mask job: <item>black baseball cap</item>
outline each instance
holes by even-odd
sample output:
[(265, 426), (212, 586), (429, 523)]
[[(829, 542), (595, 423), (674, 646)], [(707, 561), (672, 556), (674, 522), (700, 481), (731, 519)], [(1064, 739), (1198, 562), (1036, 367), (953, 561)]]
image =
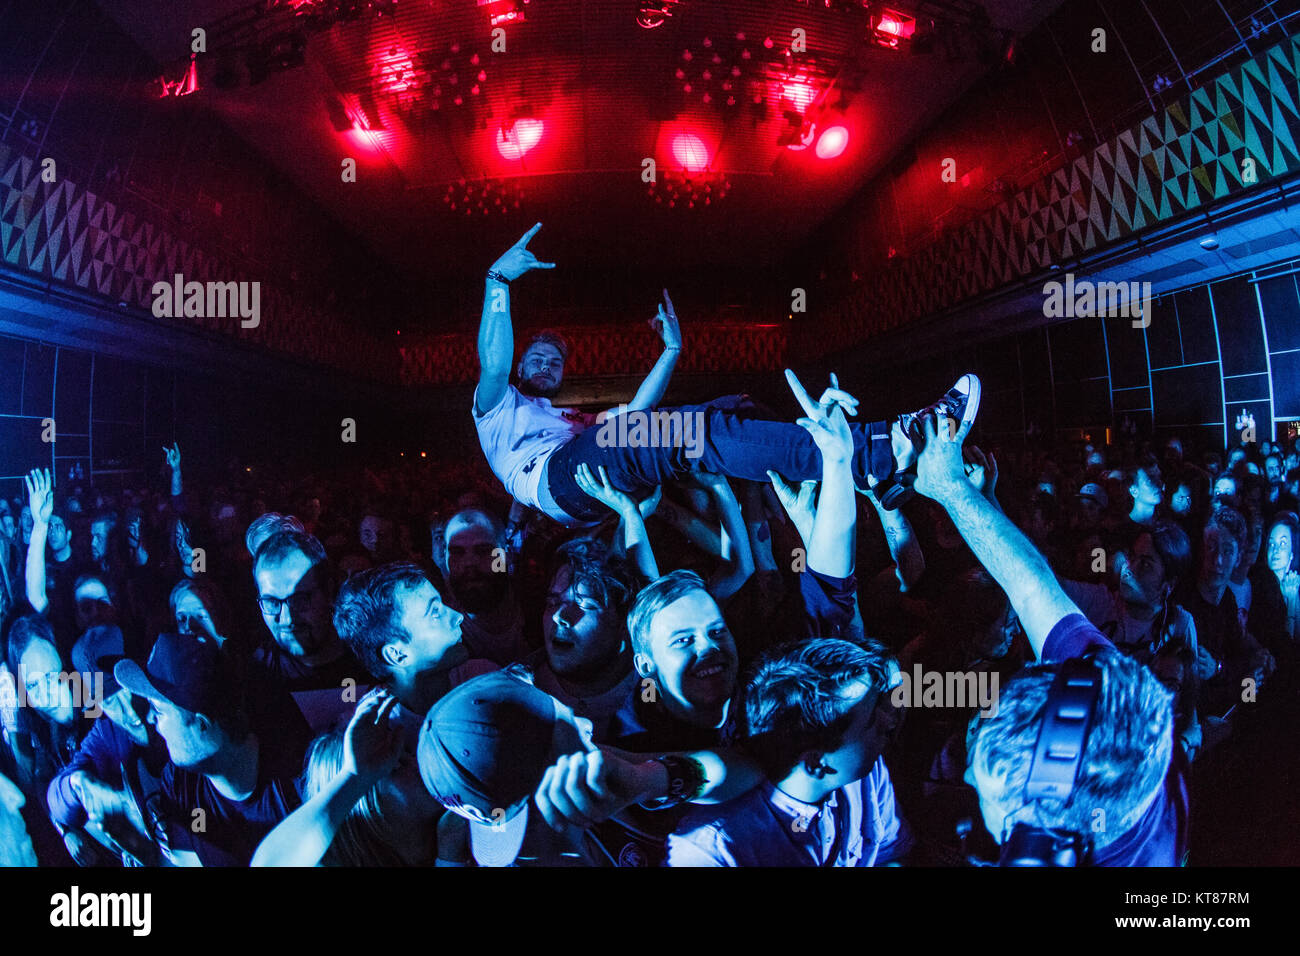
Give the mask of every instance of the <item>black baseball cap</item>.
[(150, 699), (162, 699), (184, 710), (209, 715), (228, 714), (233, 708), (238, 686), (225, 656), (215, 642), (201, 637), (168, 633), (160, 636), (151, 651), (146, 668), (129, 659), (119, 661), (114, 668), (114, 674), (119, 684), (135, 695)]
[(417, 747), (418, 764), (425, 786), (446, 808), (469, 820), (471, 844), (476, 861), (483, 866), (509, 866), (518, 856), (528, 826), (529, 802), (547, 768), (553, 763), (556, 725), (562, 720), (559, 702), (527, 681), (504, 670), (474, 678), (452, 690), (430, 710), (422, 726)]
[(114, 671), (116, 663), (125, 658), (124, 641), (121, 629), (115, 625), (98, 625), (87, 630), (73, 646), (70, 656), (75, 671), (84, 674), (103, 673), (104, 694), (111, 696), (119, 690)]

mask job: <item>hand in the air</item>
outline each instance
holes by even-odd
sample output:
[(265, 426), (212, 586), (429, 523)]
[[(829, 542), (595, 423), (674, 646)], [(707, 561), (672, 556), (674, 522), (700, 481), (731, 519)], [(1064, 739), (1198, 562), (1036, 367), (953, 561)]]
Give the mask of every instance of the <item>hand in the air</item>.
[(537, 269), (555, 269), (555, 263), (540, 261), (526, 246), (541, 228), (542, 223), (538, 222), (529, 230), (492, 265), (491, 270), (505, 276), (507, 280), (513, 281), (528, 272)]
[(25, 483), (29, 499), (29, 507), (35, 523), (41, 525), (48, 525), (52, 515), (53, 497), (53, 480), (49, 469), (34, 469), (26, 476)]

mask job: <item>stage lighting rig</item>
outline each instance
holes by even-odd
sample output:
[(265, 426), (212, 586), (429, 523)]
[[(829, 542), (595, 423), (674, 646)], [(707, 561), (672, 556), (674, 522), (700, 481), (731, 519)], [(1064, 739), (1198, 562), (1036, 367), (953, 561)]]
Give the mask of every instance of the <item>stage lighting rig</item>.
[(398, 0), (270, 0), (266, 7), (268, 11), (278, 7), (290, 9), (296, 17), (311, 21), (314, 29), (327, 29), (337, 23), (353, 22), (369, 17), (395, 16)]
[(673, 73), (678, 86), (687, 102), (696, 101), (724, 108), (735, 108), (742, 105), (753, 105), (753, 95), (760, 93), (763, 74), (776, 55), (748, 40), (743, 31), (733, 35), (705, 36), (683, 49)]
[(489, 23), (492, 28), (509, 23), (521, 23), (526, 21), (526, 6), (530, 0), (475, 0), (480, 8), (486, 8), (489, 18)]
[(639, 3), (636, 23), (644, 29), (654, 29), (661, 26), (672, 17), (676, 9), (684, 0), (643, 0)]
[(898, 50), (902, 41), (910, 41), (916, 31), (917, 23), (915, 17), (889, 7), (873, 8), (870, 16), (871, 40), (878, 45), (891, 49)]

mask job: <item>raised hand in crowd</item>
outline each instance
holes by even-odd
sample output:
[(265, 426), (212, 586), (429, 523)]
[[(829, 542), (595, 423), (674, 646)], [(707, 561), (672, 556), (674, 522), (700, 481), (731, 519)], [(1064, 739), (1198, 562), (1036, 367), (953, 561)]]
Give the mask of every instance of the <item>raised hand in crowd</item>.
[(45, 551), (49, 525), (53, 512), (53, 480), (49, 469), (33, 469), (27, 476), (25, 481), (33, 523), (30, 544), (27, 551), (25, 574), (27, 600), (38, 613), (43, 613), (48, 606)]
[(655, 580), (659, 575), (658, 566), (649, 539), (640, 507), (625, 493), (611, 485), (604, 467), (598, 465), (599, 481), (594, 477), (588, 464), (582, 462), (575, 473), (575, 480), (580, 489), (619, 515), (622, 532), (621, 545), (625, 553), (636, 565), (642, 576), (649, 580)]
[(172, 446), (163, 446), (166, 466), (171, 470), (170, 493), (173, 498), (178, 497), (183, 493), (183, 483), (181, 465), (181, 455), (178, 442), (174, 442)]
[(501, 275), (508, 281), (513, 281), (530, 271), (541, 269), (552, 269), (556, 267), (556, 263), (541, 261), (527, 248), (528, 244), (541, 228), (543, 223), (538, 222), (492, 264), (490, 271)]

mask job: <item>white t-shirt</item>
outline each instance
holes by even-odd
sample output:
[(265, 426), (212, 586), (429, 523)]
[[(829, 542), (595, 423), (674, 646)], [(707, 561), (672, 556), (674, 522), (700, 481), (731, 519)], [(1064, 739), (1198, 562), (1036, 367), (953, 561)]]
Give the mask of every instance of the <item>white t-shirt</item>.
[(483, 415), (478, 413), (476, 387), (472, 410), (480, 442), (492, 470), (510, 494), (520, 503), (537, 509), (568, 525), (574, 520), (555, 506), (548, 493), (539, 493), (550, 455), (587, 427), (587, 416), (575, 410), (555, 408), (547, 398), (524, 396), (514, 385), (509, 385), (500, 401)]

